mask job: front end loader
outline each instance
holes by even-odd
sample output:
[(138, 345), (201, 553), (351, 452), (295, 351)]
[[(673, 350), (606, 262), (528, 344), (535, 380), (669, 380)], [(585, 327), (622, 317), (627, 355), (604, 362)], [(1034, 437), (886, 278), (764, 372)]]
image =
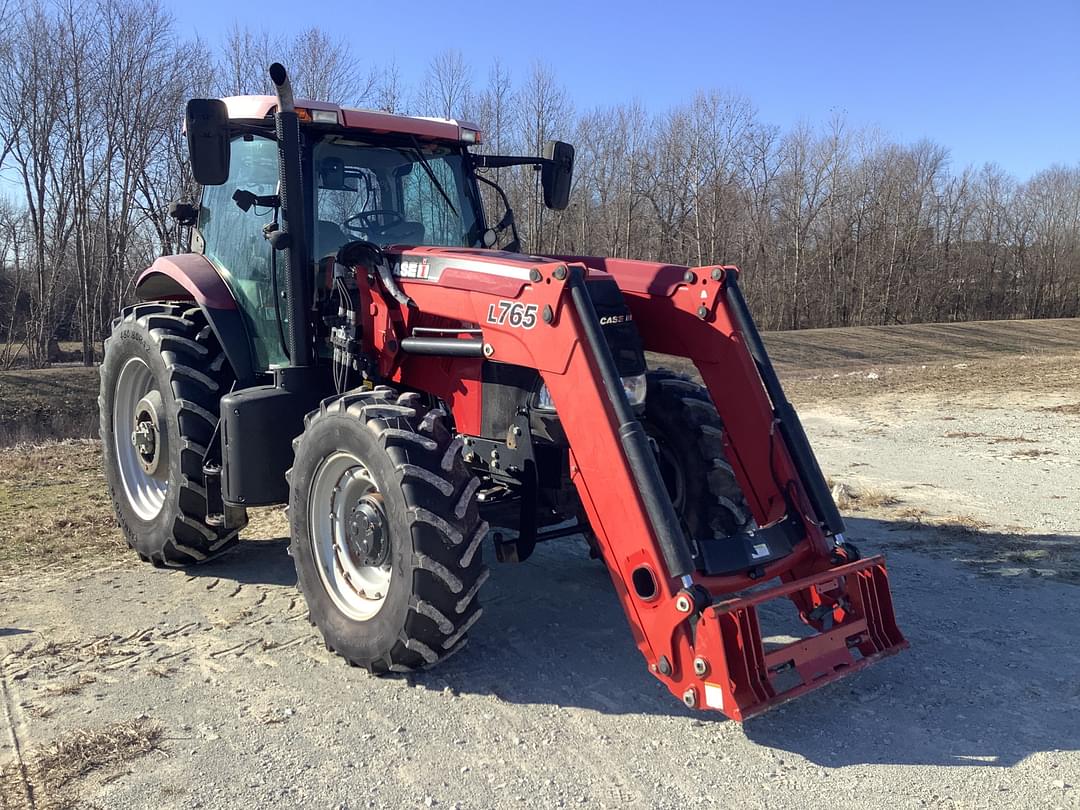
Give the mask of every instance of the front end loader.
[[(481, 612), (479, 592), (490, 572), (482, 560), (521, 561), (541, 542), (580, 535), (607, 567), (647, 668), (689, 707), (716, 710), (740, 721), (906, 647), (894, 617), (884, 559), (862, 559), (843, 535), (843, 523), (800, 424), (765, 351), (731, 265), (691, 267), (609, 258), (524, 254), (509, 206), (488, 170), (521, 165), (538, 170), (547, 207), (566, 208), (573, 169), (573, 147), (552, 141), (541, 158), (482, 154), (477, 128), (451, 120), (411, 118), (294, 99), (284, 67), (269, 70), (277, 95), (190, 100), (185, 123), (193, 176), (203, 187), (201, 203), (174, 203), (170, 213), (191, 231), (189, 251), (160, 258), (136, 280), (138, 299), (116, 320), (101, 369), (101, 430), (108, 487), (125, 537), (140, 557), (158, 566), (185, 566), (213, 558), (234, 544), (251, 507), (288, 503), (292, 554), (311, 618), (332, 651), (376, 674), (429, 667), (461, 649)], [(762, 632), (758, 608), (772, 600), (794, 605), (800, 631), (779, 640)], [(649, 352), (688, 359), (702, 380), (649, 365)], [(480, 191), (491, 185), (507, 210), (489, 227)]]

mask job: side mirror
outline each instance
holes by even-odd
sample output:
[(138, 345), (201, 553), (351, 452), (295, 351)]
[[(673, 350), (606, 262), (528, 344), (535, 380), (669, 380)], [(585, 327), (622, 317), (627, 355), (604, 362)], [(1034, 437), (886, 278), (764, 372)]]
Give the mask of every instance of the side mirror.
[(198, 208), (190, 202), (178, 200), (170, 203), (167, 208), (167, 215), (176, 221), (179, 226), (191, 226), (196, 224), (198, 216)]
[(560, 141), (549, 141), (545, 144), (544, 153), (545, 162), (541, 170), (541, 181), (543, 189), (545, 206), (554, 210), (564, 210), (568, 205), (573, 173), (574, 155), (574, 146)]
[(185, 126), (192, 174), (196, 182), (202, 185), (221, 185), (228, 180), (230, 163), (230, 144), (228, 111), (225, 102), (219, 99), (192, 99), (187, 102), (185, 116)]

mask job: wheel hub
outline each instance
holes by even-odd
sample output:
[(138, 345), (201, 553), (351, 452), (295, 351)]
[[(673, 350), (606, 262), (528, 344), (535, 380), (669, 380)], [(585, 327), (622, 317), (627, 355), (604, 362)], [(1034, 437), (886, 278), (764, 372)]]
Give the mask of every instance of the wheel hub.
[(308, 499), (308, 519), (316, 561), (327, 592), (341, 610), (353, 620), (367, 621), (377, 614), (385, 601), (393, 574), (391, 561), (393, 549), (392, 529), (386, 514), (384, 501), (372, 473), (355, 454), (339, 449), (320, 462), (313, 476)]
[(390, 548), (386, 536), (385, 517), (382, 508), (381, 497), (376, 492), (360, 499), (351, 511), (346, 528), (346, 538), (350, 552), (359, 566), (385, 566)]
[(131, 440), (139, 465), (146, 474), (158, 479), (167, 477), (167, 463), (163, 463), (167, 458), (166, 435), (163, 418), (164, 409), (161, 394), (156, 390), (152, 390), (140, 399), (134, 410), (133, 425)]

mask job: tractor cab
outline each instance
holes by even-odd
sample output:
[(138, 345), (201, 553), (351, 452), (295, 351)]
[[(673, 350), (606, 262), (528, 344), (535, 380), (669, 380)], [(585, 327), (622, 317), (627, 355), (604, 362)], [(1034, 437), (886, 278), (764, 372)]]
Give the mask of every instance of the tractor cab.
[[(306, 255), (302, 257), (316, 302), (331, 286), (333, 260), (345, 245), (360, 241), (382, 249), (424, 246), (490, 249), (500, 236), (486, 224), (478, 182), (493, 183), (475, 172), (488, 165), (532, 164), (544, 168), (545, 159), (474, 155), (468, 149), (481, 144), (481, 133), (475, 126), (449, 119), (411, 117), (341, 107), (322, 102), (295, 100), (295, 108), (300, 124), (299, 154)], [(203, 177), (204, 188), (192, 241), (192, 250), (208, 257), (237, 299), (250, 340), (255, 369), (264, 370), (289, 361), (279, 325), (288, 323), (288, 307), (281, 305), (284, 271), (279, 265), (271, 236), (281, 228), (281, 154), (275, 130), (276, 96), (244, 96), (213, 100), (196, 100), (188, 112), (193, 136), (205, 135), (204, 152), (225, 158), (216, 177)], [(552, 207), (565, 207), (574, 150), (568, 144), (551, 144), (549, 154), (559, 153), (568, 180), (555, 189), (554, 172), (544, 172), (545, 198)], [(512, 231), (511, 251), (521, 249), (509, 205), (499, 225)], [(201, 126), (199, 104), (218, 110), (214, 127)], [(206, 163), (198, 160), (193, 165), (197, 180)], [(296, 231), (296, 214), (289, 230)]]
[[(465, 145), (478, 141), (479, 133), (456, 122), (416, 119), (336, 108), (314, 102), (298, 101), (302, 131), (303, 214), (309, 225), (309, 271), (316, 293), (328, 284), (325, 267), (343, 246), (358, 239), (381, 247), (426, 245), (480, 247), (485, 229), (482, 208)], [(280, 227), (279, 152), (274, 130), (275, 96), (224, 98), (228, 119), (229, 172), (223, 184), (204, 186), (192, 246), (212, 262), (235, 295), (245, 319), (257, 368), (266, 369), (288, 360), (279, 335), (278, 320), (288, 321), (287, 308), (279, 304), (285, 277), (268, 236)]]

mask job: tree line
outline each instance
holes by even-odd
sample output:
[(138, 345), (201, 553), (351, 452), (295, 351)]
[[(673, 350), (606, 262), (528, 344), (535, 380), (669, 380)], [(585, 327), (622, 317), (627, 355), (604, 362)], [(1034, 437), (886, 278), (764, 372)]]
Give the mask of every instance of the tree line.
[[(475, 122), (483, 131), (485, 152), (537, 154), (549, 138), (570, 140), (578, 151), (570, 207), (561, 213), (543, 209), (537, 173), (525, 169), (486, 170), (507, 192), (527, 251), (627, 257), (694, 265), (729, 263), (741, 266), (747, 295), (763, 329), (776, 329), (1002, 318), (1072, 317), (1080, 314), (1080, 165), (1050, 167), (1021, 182), (997, 166), (956, 167), (945, 147), (928, 140), (905, 144), (837, 117), (784, 130), (760, 119), (749, 98), (720, 90), (701, 90), (682, 103), (657, 112), (637, 100), (581, 109), (554, 70), (540, 61), (518, 76), (501, 63), (473, 64), (458, 50), (434, 55), (412, 87), (397, 63), (373, 65), (360, 58), (346, 41), (316, 27), (285, 37), (235, 25), (215, 44), (183, 37), (165, 5), (152, 0), (0, 0), (0, 276), (0, 367), (25, 357), (33, 366), (49, 363), (57, 339), (81, 340), (83, 361), (90, 364), (119, 307), (130, 300), (132, 277), (158, 255), (176, 250), (181, 236), (165, 213), (169, 200), (198, 197), (188, 172), (181, 124), (184, 101), (190, 97), (270, 92), (265, 67), (277, 59), (289, 66), (298, 95), (398, 113), (453, 117)], [(484, 187), (490, 217), (499, 219), (503, 205)]]

